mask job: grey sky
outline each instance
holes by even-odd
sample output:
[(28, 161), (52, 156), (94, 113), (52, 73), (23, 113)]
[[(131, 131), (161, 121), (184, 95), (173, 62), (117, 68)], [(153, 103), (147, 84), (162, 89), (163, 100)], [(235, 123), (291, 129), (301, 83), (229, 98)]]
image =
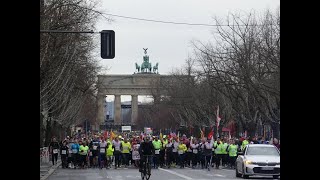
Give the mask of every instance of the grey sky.
[[(165, 24), (113, 17), (114, 22), (108, 23), (102, 18), (97, 24), (97, 30), (114, 30), (116, 35), (116, 42), (115, 58), (111, 60), (101, 60), (100, 63), (104, 66), (111, 67), (107, 74), (132, 74), (135, 70), (135, 62), (142, 64), (143, 48), (148, 48), (148, 52), (152, 65), (159, 61), (159, 74), (168, 74), (174, 68), (181, 67), (184, 63), (189, 54), (192, 55), (192, 49), (189, 42), (193, 39), (206, 42), (213, 38), (211, 33), (214, 27)], [(280, 5), (280, 0), (101, 0), (103, 5), (99, 9), (107, 13), (140, 18), (167, 21), (209, 24), (214, 24), (212, 17), (217, 16), (222, 19), (226, 17), (229, 12), (232, 13), (242, 11), (248, 12), (252, 10), (261, 13), (268, 8), (273, 11)]]

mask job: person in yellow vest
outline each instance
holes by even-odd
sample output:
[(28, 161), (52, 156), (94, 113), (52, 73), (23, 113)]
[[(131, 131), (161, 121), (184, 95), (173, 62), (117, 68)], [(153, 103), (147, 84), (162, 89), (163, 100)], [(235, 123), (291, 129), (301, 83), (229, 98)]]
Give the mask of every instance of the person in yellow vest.
[(232, 140), (231, 139), (230, 144), (227, 148), (227, 150), (229, 157), (229, 164), (230, 168), (235, 168), (235, 163), (237, 156), (238, 149), (238, 145), (236, 145), (234, 140)]
[(111, 168), (112, 163), (113, 161), (113, 157), (114, 147), (111, 142), (107, 142), (107, 146), (106, 155), (107, 162), (106, 164), (107, 168)]
[(218, 143), (214, 143), (215, 152), (216, 158), (215, 162), (216, 164), (216, 169), (219, 169), (221, 158), (222, 160), (223, 153), (222, 148), (223, 150), (223, 140), (220, 140), (218, 137), (217, 142)]
[(187, 149), (186, 145), (182, 142), (182, 138), (179, 142), (178, 149), (177, 148), (178, 152), (179, 160), (180, 164), (180, 168), (184, 168), (184, 162), (185, 164), (184, 160), (185, 154), (187, 150)]
[(89, 148), (86, 144), (86, 142), (80, 142), (79, 145), (80, 143), (79, 151), (80, 157), (80, 161), (81, 159), (80, 164), (81, 168), (85, 168), (85, 166), (87, 163), (87, 157), (89, 149)]
[(223, 141), (222, 154), (222, 166), (226, 167), (228, 164), (228, 154), (227, 150), (228, 144), (228, 139), (225, 137)]
[(166, 135), (165, 136), (164, 134), (163, 139), (160, 139), (162, 144), (161, 148), (160, 149), (159, 163), (161, 168), (164, 166), (165, 162), (165, 148), (167, 143), (168, 145), (168, 141)]
[(241, 151), (243, 151), (247, 144), (248, 146), (249, 142), (247, 136), (242, 142), (241, 149)]
[(124, 138), (124, 141), (121, 142), (122, 146), (122, 156), (124, 161), (125, 167), (125, 169), (128, 165), (129, 167), (129, 163), (130, 155), (131, 146), (130, 142), (128, 142), (127, 138)]
[(152, 166), (156, 169), (158, 168), (159, 164), (160, 151), (162, 146), (162, 144), (160, 140), (159, 140), (157, 136), (156, 136), (152, 143), (154, 147), (155, 151), (154, 156), (154, 162), (153, 160), (154, 166)]

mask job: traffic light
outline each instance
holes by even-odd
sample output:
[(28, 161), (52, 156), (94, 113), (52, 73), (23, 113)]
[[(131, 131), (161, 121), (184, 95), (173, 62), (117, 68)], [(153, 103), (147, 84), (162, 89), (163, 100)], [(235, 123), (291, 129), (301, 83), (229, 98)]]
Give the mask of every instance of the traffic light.
[(99, 33), (101, 33), (101, 58), (106, 59), (113, 59), (115, 56), (115, 32), (112, 30), (103, 30)]

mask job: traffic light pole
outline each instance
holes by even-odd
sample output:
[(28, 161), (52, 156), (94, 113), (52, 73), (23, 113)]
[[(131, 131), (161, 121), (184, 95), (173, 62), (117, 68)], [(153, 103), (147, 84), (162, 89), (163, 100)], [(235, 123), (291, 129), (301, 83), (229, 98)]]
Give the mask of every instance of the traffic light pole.
[(92, 34), (95, 33), (100, 33), (101, 35), (101, 58), (104, 59), (113, 59), (115, 56), (115, 32), (112, 30), (102, 30), (101, 32), (87, 31), (76, 31), (58, 30), (40, 30), (40, 33), (75, 33), (73, 34), (88, 33)]
[(54, 30), (40, 30), (40, 33), (91, 33), (91, 34), (95, 33), (99, 33), (101, 32), (87, 31), (68, 31)]

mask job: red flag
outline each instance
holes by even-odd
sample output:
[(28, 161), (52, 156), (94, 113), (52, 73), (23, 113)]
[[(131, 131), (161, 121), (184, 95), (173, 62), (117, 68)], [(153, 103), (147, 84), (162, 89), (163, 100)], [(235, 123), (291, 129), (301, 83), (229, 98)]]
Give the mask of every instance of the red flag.
[(208, 139), (211, 139), (214, 134), (214, 130), (212, 126), (211, 125), (211, 130), (209, 134), (208, 135)]
[(213, 132), (212, 130), (208, 135), (208, 139), (211, 139), (214, 133)]

